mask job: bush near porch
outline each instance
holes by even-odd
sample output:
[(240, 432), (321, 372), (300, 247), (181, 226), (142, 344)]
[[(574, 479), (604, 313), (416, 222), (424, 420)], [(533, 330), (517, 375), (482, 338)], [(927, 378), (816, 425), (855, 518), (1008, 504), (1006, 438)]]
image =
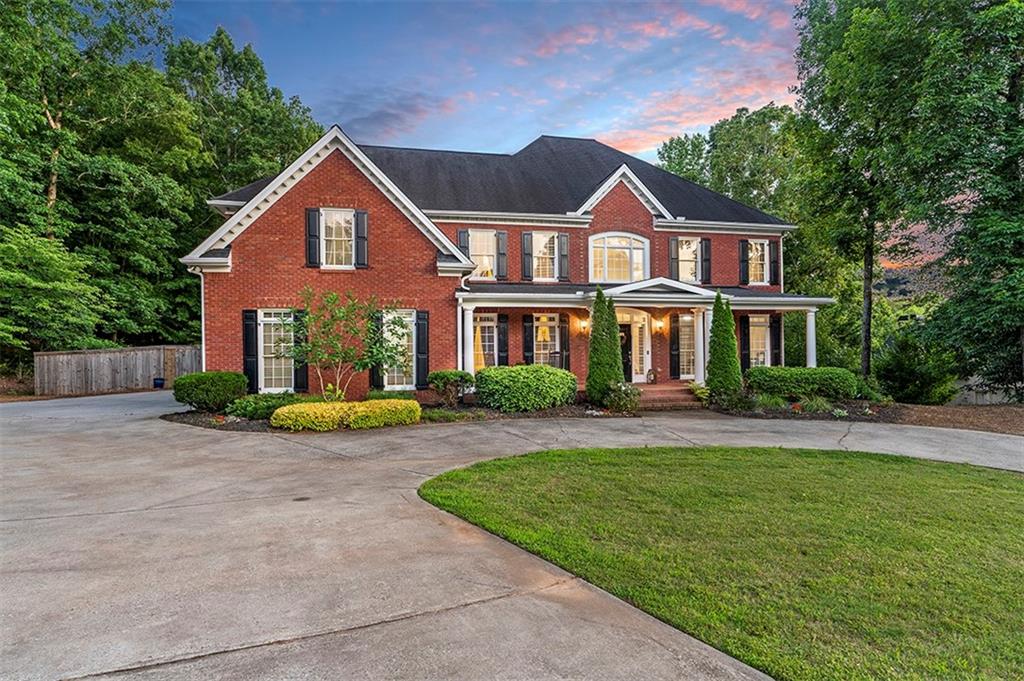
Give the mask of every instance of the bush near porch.
[(292, 431), (310, 430), (324, 432), (341, 428), (358, 429), (374, 428), (397, 425), (410, 425), (420, 422), (421, 410), (419, 403), (413, 400), (393, 399), (385, 399), (360, 402), (323, 402), (294, 404), (281, 407), (274, 412), (270, 419), (270, 425)]
[(229, 404), (245, 395), (248, 388), (248, 381), (245, 375), (239, 372), (217, 371), (209, 371), (182, 375), (176, 379), (173, 388), (173, 395), (176, 401), (190, 406), (197, 410), (218, 413), (223, 411)]
[(476, 387), (478, 399), (483, 406), (506, 412), (529, 412), (569, 404), (575, 399), (578, 388), (576, 376), (568, 371), (544, 365), (492, 366), (481, 370), (476, 376)]
[(806, 397), (822, 397), (835, 400), (847, 400), (855, 398), (858, 392), (858, 381), (853, 373), (845, 369), (833, 367), (800, 367), (759, 366), (749, 368), (746, 373), (747, 386), (755, 393), (773, 395), (791, 399), (800, 399)]

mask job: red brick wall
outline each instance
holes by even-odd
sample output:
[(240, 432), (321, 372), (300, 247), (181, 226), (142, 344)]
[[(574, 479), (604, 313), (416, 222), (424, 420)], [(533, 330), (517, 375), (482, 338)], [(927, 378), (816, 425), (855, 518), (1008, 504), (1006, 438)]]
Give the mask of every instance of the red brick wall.
[[(669, 277), (669, 241), (674, 236), (710, 238), (712, 246), (712, 269), (711, 286), (739, 286), (739, 241), (744, 238), (753, 239), (766, 238), (755, 235), (727, 234), (699, 232), (678, 232), (656, 231), (653, 226), (654, 218), (647, 208), (624, 183), (619, 182), (592, 211), (593, 217), (589, 228), (553, 228), (439, 223), (442, 230), (455, 242), (458, 229), (494, 229), (508, 232), (508, 282), (521, 282), (521, 233), (536, 231), (551, 231), (568, 233), (570, 245), (570, 280), (575, 283), (589, 283), (589, 237), (600, 232), (631, 232), (648, 239), (650, 243), (650, 272), (652, 277)], [(757, 291), (779, 292), (780, 286), (756, 286)], [(768, 237), (776, 242), (779, 237)]]
[[(360, 297), (375, 295), (384, 302), (394, 302), (401, 308), (430, 310), (430, 370), (456, 367), (456, 303), (454, 295), (460, 279), (436, 275), (436, 247), (339, 151), (334, 151), (232, 242), (232, 272), (205, 274), (206, 364), (207, 370), (242, 370), (242, 309), (301, 307), (300, 292), (307, 284), (317, 291), (353, 292)], [(360, 208), (368, 211), (368, 268), (357, 270), (326, 270), (305, 267), (305, 208), (322, 206)], [(369, 385), (366, 372), (354, 379), (349, 394), (353, 398), (363, 397)], [(316, 390), (315, 375), (310, 371), (311, 390)]]

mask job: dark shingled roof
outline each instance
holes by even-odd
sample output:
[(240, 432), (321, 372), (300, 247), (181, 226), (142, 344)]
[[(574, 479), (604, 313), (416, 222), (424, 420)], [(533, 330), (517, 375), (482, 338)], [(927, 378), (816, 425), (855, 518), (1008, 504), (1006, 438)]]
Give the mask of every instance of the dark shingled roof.
[[(421, 209), (438, 210), (566, 214), (578, 208), (624, 163), (675, 217), (705, 221), (783, 224), (782, 220), (712, 191), (592, 139), (557, 137), (544, 135), (514, 154), (495, 154), (359, 145), (366, 155)], [(274, 178), (265, 178), (216, 198), (222, 200), (249, 200)]]

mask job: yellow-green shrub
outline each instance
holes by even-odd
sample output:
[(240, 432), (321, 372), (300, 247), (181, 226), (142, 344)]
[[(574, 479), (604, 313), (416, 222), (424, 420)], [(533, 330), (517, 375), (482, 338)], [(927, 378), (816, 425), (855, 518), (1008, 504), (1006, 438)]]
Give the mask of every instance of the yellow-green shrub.
[(271, 417), (270, 422), (272, 426), (294, 431), (309, 430), (324, 432), (344, 427), (355, 429), (363, 429), (397, 425), (406, 425), (419, 423), (421, 414), (420, 404), (412, 400), (402, 399), (385, 399), (360, 402), (339, 402), (301, 403), (284, 406), (276, 410)]

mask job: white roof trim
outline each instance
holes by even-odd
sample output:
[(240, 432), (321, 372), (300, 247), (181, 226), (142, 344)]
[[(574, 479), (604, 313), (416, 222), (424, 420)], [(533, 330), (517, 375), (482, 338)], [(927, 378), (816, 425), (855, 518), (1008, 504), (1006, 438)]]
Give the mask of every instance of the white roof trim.
[(696, 220), (687, 220), (683, 218), (669, 220), (657, 219), (654, 224), (655, 230), (662, 231), (695, 232), (751, 233), (780, 234), (797, 229), (797, 225), (781, 224), (708, 221)]
[(245, 205), (246, 201), (236, 200), (209, 199), (205, 202), (209, 205), (214, 206), (235, 206), (240, 207)]
[(651, 213), (656, 215), (660, 212), (665, 218), (673, 219), (672, 215), (657, 198), (639, 179), (628, 166), (624, 163), (584, 202), (582, 206), (572, 213), (572, 215), (580, 215), (589, 211), (621, 181), (647, 206)]
[[(649, 279), (616, 286), (612, 288), (604, 289), (605, 294), (611, 296), (640, 291), (641, 292), (654, 287), (665, 286), (689, 293), (712, 298), (715, 296), (715, 292), (704, 288), (663, 277), (657, 277)], [(726, 294), (722, 297), (729, 297)]]
[(592, 219), (590, 215), (582, 216), (559, 214), (535, 213), (523, 213), (488, 211), (465, 211), (434, 209), (425, 209), (424, 213), (432, 219), (440, 222), (461, 224), (530, 225), (577, 227), (588, 227)]
[(457, 247), (344, 133), (338, 125), (332, 125), (328, 131), (287, 168), (241, 208), (227, 219), (223, 225), (214, 232), (188, 255), (181, 262), (196, 259), (203, 253), (212, 248), (220, 248), (228, 245), (304, 176), (335, 150), (339, 150), (352, 162), (425, 234), (438, 249), (455, 257), (464, 264), (472, 263)]

